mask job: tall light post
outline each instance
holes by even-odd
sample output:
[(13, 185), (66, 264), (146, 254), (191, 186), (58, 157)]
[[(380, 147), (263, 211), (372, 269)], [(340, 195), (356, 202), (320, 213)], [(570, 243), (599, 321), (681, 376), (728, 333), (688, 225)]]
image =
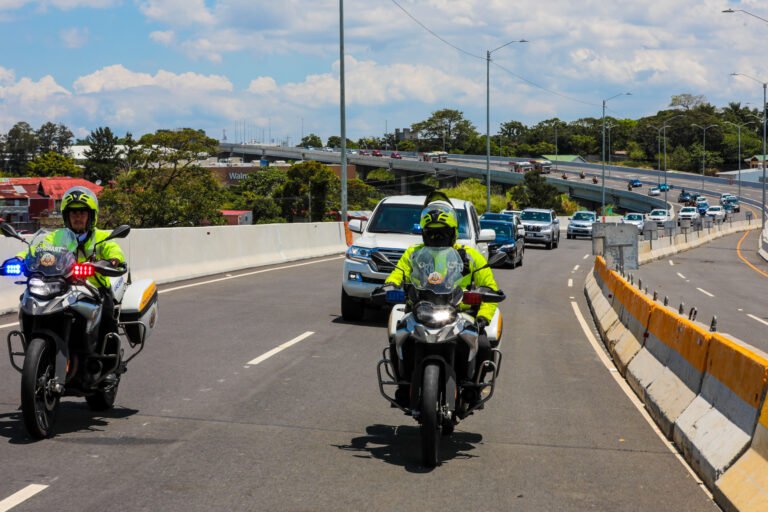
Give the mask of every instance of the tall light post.
[(705, 164), (706, 158), (706, 131), (711, 128), (718, 127), (720, 125), (715, 124), (703, 126), (696, 124), (692, 124), (691, 126), (699, 128), (703, 130), (703, 137), (702, 160), (702, 183), (701, 188), (703, 194), (704, 191)]
[(555, 121), (554, 125), (554, 129), (555, 151), (555, 171), (557, 174), (558, 170), (558, 163), (559, 159), (558, 152), (558, 144), (557, 125), (557, 121)]
[(612, 172), (610, 168), (611, 164), (612, 149), (611, 142), (611, 138), (612, 128), (613, 128), (619, 125), (607, 122), (606, 127), (608, 131), (608, 163), (609, 167), (608, 171), (609, 177), (613, 174), (610, 173)]
[(620, 96), (632, 94), (628, 92), (617, 94), (609, 98), (602, 100), (602, 174), (601, 201), (601, 213), (604, 222), (605, 210), (605, 157), (606, 145), (605, 134), (606, 128), (605, 117), (606, 103), (611, 100)]
[(340, 120), (341, 142), (341, 221), (347, 226), (347, 162), (346, 139), (345, 91), (345, 71), (344, 38), (343, 0), (339, 0), (339, 17), (340, 23), (339, 27), (340, 47)]
[(762, 84), (763, 88), (763, 114), (762, 118), (763, 132), (763, 142), (762, 167), (762, 207), (761, 211), (762, 223), (762, 230), (765, 231), (766, 217), (765, 211), (766, 203), (766, 126), (767, 122), (766, 115), (766, 89), (768, 83), (746, 74), (740, 73), (731, 73), (731, 76), (741, 76)]
[(658, 169), (657, 176), (657, 183), (659, 186), (661, 182), (660, 180), (662, 171), (661, 162), (661, 158), (662, 154), (661, 149), (661, 134), (664, 129), (664, 124), (660, 127), (653, 125), (647, 125), (657, 131), (657, 171)]
[[(666, 132), (666, 128), (670, 127), (672, 126), (666, 123), (676, 118), (683, 117), (683, 115), (681, 114), (672, 117), (666, 120), (662, 126), (663, 130), (662, 132), (663, 140), (664, 164), (664, 176), (665, 180), (663, 184), (668, 185), (667, 172), (667, 159)], [(665, 199), (665, 203), (667, 203), (668, 186), (665, 186)]]
[(742, 161), (741, 148), (741, 128), (747, 125), (753, 124), (751, 121), (746, 123), (739, 124), (727, 121), (723, 121), (726, 123), (734, 126), (737, 128), (738, 138), (738, 197), (741, 198), (741, 165)]
[(527, 43), (527, 40), (522, 39), (508, 42), (492, 50), (487, 51), (486, 65), (486, 169), (487, 201), (487, 206), (486, 211), (491, 212), (491, 183), (490, 160), (490, 70), (491, 54), (505, 47), (514, 43)]

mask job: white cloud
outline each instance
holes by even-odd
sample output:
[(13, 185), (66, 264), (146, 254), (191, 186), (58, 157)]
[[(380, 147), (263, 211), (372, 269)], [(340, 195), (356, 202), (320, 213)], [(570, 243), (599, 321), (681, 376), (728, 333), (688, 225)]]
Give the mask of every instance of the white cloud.
[(11, 70), (4, 68), (0, 65), (0, 86), (12, 84), (15, 80), (15, 73)]
[(233, 87), (230, 81), (225, 77), (217, 75), (202, 75), (194, 73), (187, 73), (177, 74), (162, 70), (158, 71), (154, 76), (146, 73), (140, 73), (129, 70), (121, 65), (113, 65), (77, 79), (73, 85), (77, 93), (84, 94), (130, 89), (140, 87), (155, 87), (175, 91), (191, 90), (206, 91), (232, 91)]
[(172, 29), (168, 31), (155, 31), (150, 33), (150, 39), (161, 44), (165, 46), (169, 46), (175, 42), (175, 33)]
[(60, 95), (68, 96), (72, 94), (63, 87), (57, 84), (55, 80), (52, 76), (48, 75), (35, 82), (30, 79), (25, 77), (15, 83), (0, 88), (0, 98), (8, 102), (18, 102), (22, 104), (32, 104), (36, 102), (41, 102)]
[(81, 48), (87, 43), (89, 36), (89, 32), (88, 28), (84, 28), (72, 27), (61, 31), (60, 34), (61, 39), (65, 47), (70, 48)]
[[(204, 0), (147, 0), (140, 5), (140, 9), (143, 14), (154, 21), (165, 23), (176, 26), (182, 26), (190, 24), (196, 24), (209, 25), (214, 24), (215, 20), (210, 11), (206, 8)], [(254, 9), (253, 4), (250, 8)]]
[(278, 89), (276, 81), (271, 77), (258, 77), (250, 82), (248, 89), (248, 91), (257, 94), (271, 94), (277, 91)]

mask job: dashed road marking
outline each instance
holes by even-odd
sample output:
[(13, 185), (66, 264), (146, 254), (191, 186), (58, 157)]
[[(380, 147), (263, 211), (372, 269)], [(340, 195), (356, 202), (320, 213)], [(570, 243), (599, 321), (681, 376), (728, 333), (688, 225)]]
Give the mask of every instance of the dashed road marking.
[(575, 265), (574, 269), (573, 267), (573, 272), (576, 272), (579, 268), (580, 266), (579, 265)]
[(767, 326), (768, 326), (768, 322), (756, 316), (751, 314), (747, 314), (747, 316)]
[(590, 254), (586, 254), (583, 258), (585, 260), (589, 258), (590, 256)]
[(0, 512), (5, 512), (15, 507), (42, 491), (49, 487), (48, 485), (32, 484), (19, 491), (1, 501), (0, 502)]
[(681, 278), (685, 280), (686, 279), (687, 279), (684, 275), (678, 272), (677, 275)]
[(300, 342), (314, 334), (315, 333), (311, 331), (307, 331), (293, 339), (288, 341), (277, 347), (254, 359), (245, 364), (252, 366), (257, 365), (269, 358), (286, 349)]
[(710, 297), (714, 297), (715, 296), (711, 293), (701, 288), (697, 288), (697, 290), (706, 295)]
[(568, 286), (569, 288), (573, 287), (573, 281), (572, 279), (568, 279)]
[(670, 266), (674, 266), (674, 262), (671, 260), (669, 260), (669, 264)]
[(14, 326), (18, 325), (18, 322), (15, 322), (11, 323), (0, 325), (0, 328), (5, 328)]

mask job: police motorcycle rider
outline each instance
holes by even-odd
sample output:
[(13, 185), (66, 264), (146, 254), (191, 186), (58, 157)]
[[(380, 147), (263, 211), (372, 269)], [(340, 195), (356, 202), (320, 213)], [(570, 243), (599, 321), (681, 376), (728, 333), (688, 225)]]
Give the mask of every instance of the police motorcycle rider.
[[(446, 195), (436, 192), (428, 196), (420, 216), (423, 243), (409, 247), (401, 257), (381, 288), (378, 288), (374, 293), (400, 288), (409, 281), (412, 269), (412, 256), (422, 247), (453, 247), (459, 254), (464, 264), (460, 285), (465, 291), (472, 281), (477, 288), (485, 287), (493, 291), (500, 291), (485, 257), (475, 249), (457, 243), (458, 231), (458, 221), (456, 213)], [(496, 311), (497, 304), (484, 302), (477, 308), (473, 309), (463, 304), (462, 309), (473, 314), (480, 334), (478, 341), (479, 345), (476, 360), (476, 371), (480, 370), (484, 362), (492, 359), (492, 348), (496, 348), (498, 341), (492, 346), (484, 330), (489, 325)], [(402, 406), (408, 406), (410, 391), (408, 386), (400, 386), (395, 393), (395, 400)], [(436, 196), (440, 200), (430, 200)], [(391, 350), (390, 354), (395, 354), (396, 350)], [(480, 400), (479, 394), (474, 400)]]
[[(76, 186), (67, 190), (62, 196), (61, 211), (65, 227), (48, 234), (49, 240), (55, 244), (58, 239), (65, 239), (67, 229), (75, 234), (78, 244), (77, 248), (72, 248), (77, 258), (78, 263), (87, 261), (95, 249), (94, 259), (106, 261), (114, 268), (124, 268), (126, 264), (125, 257), (121, 248), (117, 243), (111, 240), (101, 242), (110, 235), (111, 231), (96, 229), (99, 209), (98, 200), (94, 192), (84, 186)], [(102, 297), (104, 310), (99, 335), (102, 339), (109, 332), (117, 332), (118, 328), (114, 300), (108, 277), (96, 274), (87, 280), (100, 291)], [(23, 261), (27, 251), (23, 251), (16, 255), (18, 259)]]

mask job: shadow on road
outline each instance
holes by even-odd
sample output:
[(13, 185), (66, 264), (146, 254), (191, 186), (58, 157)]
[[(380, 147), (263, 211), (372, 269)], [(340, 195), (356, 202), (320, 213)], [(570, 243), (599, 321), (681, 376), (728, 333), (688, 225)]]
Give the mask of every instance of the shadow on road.
[[(421, 465), (420, 435), (418, 426), (394, 426), (377, 424), (366, 427), (366, 436), (354, 437), (348, 445), (333, 445), (340, 449), (359, 453), (356, 457), (378, 459), (390, 464), (404, 467), (408, 471), (414, 473), (429, 473), (432, 469)], [(472, 458), (477, 456), (467, 453), (475, 448), (475, 445), (482, 441), (482, 435), (474, 433), (457, 431), (451, 436), (442, 438), (440, 442), (439, 455), (441, 464), (457, 458)]]
[[(58, 437), (66, 434), (78, 432), (97, 432), (102, 431), (110, 424), (110, 420), (123, 419), (136, 414), (139, 410), (117, 407), (108, 411), (95, 412), (90, 410), (85, 403), (71, 402), (62, 402), (57, 412), (54, 429), (54, 437)], [(37, 441), (28, 436), (23, 423), (21, 410), (12, 413), (0, 414), (0, 436), (8, 439), (10, 444), (29, 444)]]

